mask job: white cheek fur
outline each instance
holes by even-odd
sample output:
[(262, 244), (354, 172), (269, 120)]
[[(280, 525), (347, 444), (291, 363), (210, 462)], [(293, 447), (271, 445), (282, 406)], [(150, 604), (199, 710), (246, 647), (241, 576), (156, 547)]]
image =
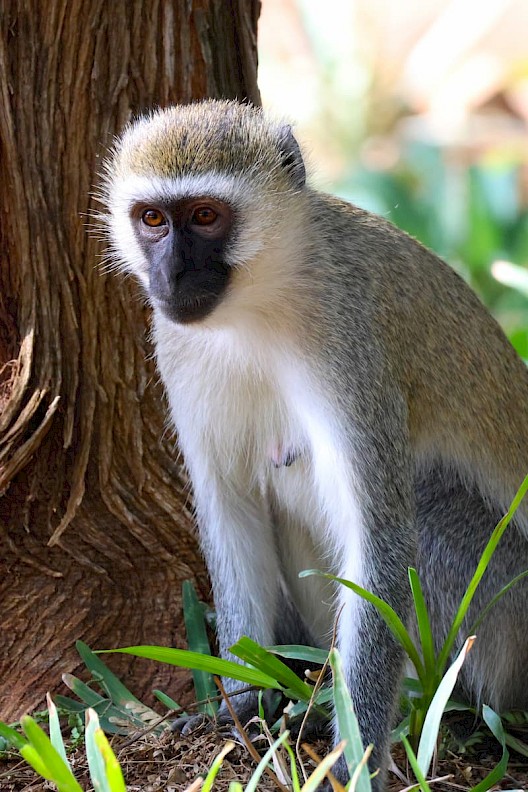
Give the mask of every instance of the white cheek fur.
[[(276, 325), (279, 314), (284, 312), (284, 297), (290, 290), (293, 294), (298, 290), (303, 257), (298, 244), (299, 233), (296, 224), (295, 198), (272, 196), (268, 200), (264, 194), (257, 197), (253, 187), (240, 178), (224, 174), (209, 173), (197, 176), (168, 177), (131, 175), (119, 181), (107, 181), (107, 203), (111, 210), (107, 220), (110, 239), (111, 254), (118, 268), (135, 275), (148, 291), (149, 281), (149, 266), (133, 228), (130, 213), (136, 203), (151, 204), (207, 195), (228, 203), (234, 208), (235, 216), (234, 238), (225, 251), (226, 262), (233, 270), (233, 286), (215, 311), (215, 319), (221, 325), (226, 318), (229, 325), (234, 311), (240, 314), (268, 314), (271, 323)], [(285, 247), (290, 249), (290, 268), (283, 267)], [(280, 302), (280, 310), (275, 309)]]
[[(237, 238), (236, 248), (227, 250), (228, 265), (239, 266), (259, 253), (263, 246), (262, 211), (265, 207), (260, 199), (257, 207), (253, 191), (242, 179), (223, 174), (208, 173), (200, 176), (171, 178), (164, 177), (131, 175), (121, 181), (108, 184), (108, 205), (112, 208), (108, 223), (113, 253), (122, 263), (124, 269), (128, 269), (144, 280), (147, 266), (131, 225), (130, 212), (135, 203), (140, 202), (155, 205), (161, 201), (166, 202), (191, 197), (210, 196), (229, 203), (235, 207), (243, 207), (243, 223), (240, 224), (243, 229)], [(259, 219), (259, 223), (252, 222), (253, 215)]]

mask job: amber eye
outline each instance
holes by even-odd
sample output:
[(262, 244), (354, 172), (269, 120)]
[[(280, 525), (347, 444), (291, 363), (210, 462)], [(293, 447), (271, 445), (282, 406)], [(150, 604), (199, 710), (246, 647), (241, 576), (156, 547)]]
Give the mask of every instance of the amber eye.
[(195, 209), (192, 215), (191, 220), (192, 223), (197, 225), (204, 226), (210, 225), (215, 222), (218, 216), (217, 212), (209, 206), (203, 206), (199, 207)]
[(145, 210), (142, 214), (141, 219), (143, 223), (149, 227), (154, 228), (161, 226), (166, 224), (166, 219), (162, 212), (156, 209), (150, 208)]

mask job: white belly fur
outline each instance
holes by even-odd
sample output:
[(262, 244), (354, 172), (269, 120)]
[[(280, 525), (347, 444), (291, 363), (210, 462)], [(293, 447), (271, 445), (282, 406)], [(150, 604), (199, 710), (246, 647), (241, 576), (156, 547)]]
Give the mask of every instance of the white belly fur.
[[(353, 470), (345, 453), (339, 421), (296, 352), (274, 344), (272, 339), (233, 329), (189, 331), (179, 328), (158, 315), (155, 328), (159, 368), (166, 386), (173, 418), (191, 474), (206, 477), (220, 470), (222, 480), (236, 479), (237, 486), (248, 491), (256, 486), (271, 502), (275, 516), (277, 544), (284, 576), (295, 603), (318, 642), (326, 644), (332, 631), (335, 605), (333, 585), (316, 577), (298, 579), (299, 571), (309, 568), (326, 569), (361, 583), (362, 556), (360, 523)], [(273, 460), (275, 448), (301, 449), (301, 454), (290, 467), (274, 467)], [(341, 592), (340, 601), (349, 600), (354, 608), (354, 599)], [(357, 551), (349, 553), (352, 541)]]

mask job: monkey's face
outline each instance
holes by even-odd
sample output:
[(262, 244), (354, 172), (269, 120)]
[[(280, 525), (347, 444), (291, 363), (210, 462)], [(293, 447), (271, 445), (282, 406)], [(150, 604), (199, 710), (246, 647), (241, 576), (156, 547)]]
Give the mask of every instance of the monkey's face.
[(133, 206), (130, 213), (135, 235), (148, 264), (148, 289), (150, 296), (169, 319), (183, 324), (202, 319), (212, 311), (222, 297), (228, 285), (231, 269), (226, 260), (226, 248), (234, 226), (234, 212), (228, 204), (210, 197), (187, 199), (150, 204), (138, 203)]
[(229, 317), (269, 310), (273, 291), (282, 292), (281, 261), (288, 257), (286, 247), (291, 246), (293, 256), (303, 235), (294, 231), (303, 213), (297, 210), (304, 197), (305, 171), (301, 154), (289, 126), (267, 121), (259, 110), (232, 102), (209, 101), (159, 111), (132, 124), (117, 143), (112, 158), (107, 161), (103, 198), (109, 210), (106, 220), (109, 231), (111, 251), (119, 267), (139, 277), (155, 307), (173, 322), (184, 324), (196, 323), (214, 313), (215, 321), (222, 322), (229, 312)]

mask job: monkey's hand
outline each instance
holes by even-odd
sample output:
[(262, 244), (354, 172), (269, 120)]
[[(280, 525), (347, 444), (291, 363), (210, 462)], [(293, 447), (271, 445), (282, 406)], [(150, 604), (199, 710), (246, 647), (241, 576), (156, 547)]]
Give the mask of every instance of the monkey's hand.
[(225, 713), (219, 713), (214, 719), (203, 713), (199, 713), (192, 715), (187, 715), (179, 717), (172, 722), (170, 727), (172, 731), (183, 736), (187, 736), (196, 731), (203, 728), (206, 732), (211, 731), (216, 728), (220, 729), (228, 725), (233, 723), (232, 719), (227, 709)]
[[(225, 702), (222, 703), (214, 719), (202, 713), (180, 717), (171, 723), (171, 730), (186, 736), (200, 728), (204, 727), (208, 730), (219, 729), (230, 727), (230, 731), (236, 731), (236, 725)], [(237, 717), (242, 727), (245, 728), (249, 721), (258, 714), (258, 693), (254, 691), (249, 691), (232, 697), (231, 702)], [(263, 697), (265, 714), (269, 713), (266, 698), (266, 693)]]

